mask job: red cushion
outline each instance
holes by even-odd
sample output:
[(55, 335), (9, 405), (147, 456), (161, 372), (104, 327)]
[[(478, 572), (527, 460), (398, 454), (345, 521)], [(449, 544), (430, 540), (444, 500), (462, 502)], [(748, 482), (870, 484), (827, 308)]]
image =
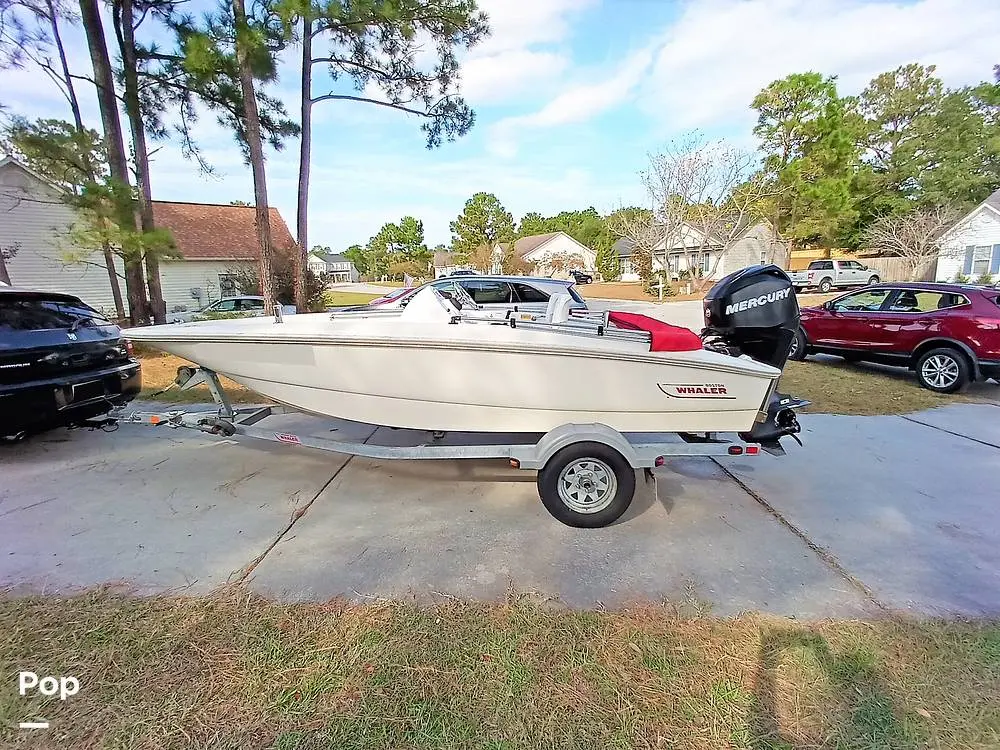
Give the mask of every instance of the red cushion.
[(611, 311), (609, 315), (609, 322), (619, 328), (645, 331), (651, 333), (651, 342), (650, 351), (693, 351), (702, 349), (702, 342), (699, 336), (687, 328), (672, 325), (641, 314)]

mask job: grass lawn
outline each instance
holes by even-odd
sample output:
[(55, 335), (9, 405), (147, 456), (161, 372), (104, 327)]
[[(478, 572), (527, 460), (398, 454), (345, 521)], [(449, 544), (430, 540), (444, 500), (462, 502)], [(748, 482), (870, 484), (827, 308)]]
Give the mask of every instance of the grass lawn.
[(326, 307), (330, 307), (366, 304), (372, 300), (378, 297), (378, 295), (354, 292), (347, 292), (327, 290), (323, 292), (323, 301)]
[(884, 372), (866, 364), (851, 364), (835, 358), (829, 358), (821, 361), (788, 361), (778, 384), (781, 392), (808, 399), (812, 402), (805, 412), (857, 415), (904, 414), (958, 402), (979, 400), (972, 394), (938, 394), (919, 386), (911, 373), (901, 369), (894, 372)]
[[(743, 748), (962, 749), (995, 748), (1000, 742), (1000, 627), (997, 623), (802, 622), (747, 614), (733, 619), (682, 616), (674, 610), (652, 605), (621, 612), (568, 611), (515, 598), (501, 604), (450, 602), (437, 606), (400, 603), (281, 605), (233, 589), (209, 598), (132, 598), (94, 592), (74, 598), (35, 597), (0, 601), (0, 663), (7, 678), (0, 685), (0, 742), (5, 746), (115, 748), (373, 748)], [(18, 696), (13, 672), (29, 668), (40, 674), (73, 675), (80, 680), (79, 694), (67, 700)], [(53, 725), (47, 732), (15, 734), (15, 722), (43, 718)]]

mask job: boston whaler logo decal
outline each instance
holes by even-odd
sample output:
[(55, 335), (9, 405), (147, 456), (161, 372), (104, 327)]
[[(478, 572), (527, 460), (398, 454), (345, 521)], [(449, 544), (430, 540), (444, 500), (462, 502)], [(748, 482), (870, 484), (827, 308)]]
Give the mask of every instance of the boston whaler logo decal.
[(730, 399), (736, 398), (728, 394), (727, 387), (722, 384), (702, 383), (682, 384), (659, 383), (658, 387), (666, 396), (678, 398), (697, 398)]
[(785, 299), (791, 294), (791, 288), (787, 288), (749, 299), (740, 302), (727, 305), (724, 312), (726, 316), (737, 312), (741, 312), (751, 308), (762, 306)]

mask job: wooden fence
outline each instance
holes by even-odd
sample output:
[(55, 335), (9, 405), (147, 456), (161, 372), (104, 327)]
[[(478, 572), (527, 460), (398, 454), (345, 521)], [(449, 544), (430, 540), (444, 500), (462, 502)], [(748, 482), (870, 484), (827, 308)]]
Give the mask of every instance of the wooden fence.
[[(882, 281), (910, 281), (909, 269), (902, 258), (889, 256), (883, 257), (860, 257), (854, 256), (853, 258), (874, 271)], [(789, 264), (789, 270), (804, 270), (814, 258), (800, 258), (792, 258)], [(930, 281), (934, 279), (936, 271), (936, 263), (931, 263), (918, 280), (923, 281)]]

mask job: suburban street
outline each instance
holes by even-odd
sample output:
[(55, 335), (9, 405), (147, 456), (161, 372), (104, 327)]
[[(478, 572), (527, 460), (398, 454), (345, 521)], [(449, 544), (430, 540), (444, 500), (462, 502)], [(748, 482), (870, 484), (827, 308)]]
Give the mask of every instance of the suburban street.
[[(1000, 612), (1000, 516), (993, 487), (1000, 446), (999, 407), (988, 404), (958, 404), (911, 416), (859, 417), (803, 415), (803, 448), (790, 443), (785, 458), (673, 460), (657, 472), (656, 493), (642, 484), (630, 511), (612, 527), (593, 530), (570, 529), (551, 518), (538, 501), (532, 473), (512, 470), (502, 461), (381, 462), (266, 443), (211, 438), (190, 431), (123, 425), (115, 432), (56, 432), (0, 449), (0, 549), (0, 585), (19, 591), (61, 592), (111, 582), (129, 591), (202, 594), (228, 582), (243, 581), (256, 591), (287, 600), (465, 597), (497, 600), (511, 589), (557, 599), (572, 607), (617, 606), (643, 598), (660, 598), (725, 615), (751, 609), (802, 617), (873, 615), (885, 610), (927, 614), (994, 615)], [(276, 428), (317, 434), (335, 429), (339, 440), (402, 440), (400, 433), (302, 417), (284, 417)]]

